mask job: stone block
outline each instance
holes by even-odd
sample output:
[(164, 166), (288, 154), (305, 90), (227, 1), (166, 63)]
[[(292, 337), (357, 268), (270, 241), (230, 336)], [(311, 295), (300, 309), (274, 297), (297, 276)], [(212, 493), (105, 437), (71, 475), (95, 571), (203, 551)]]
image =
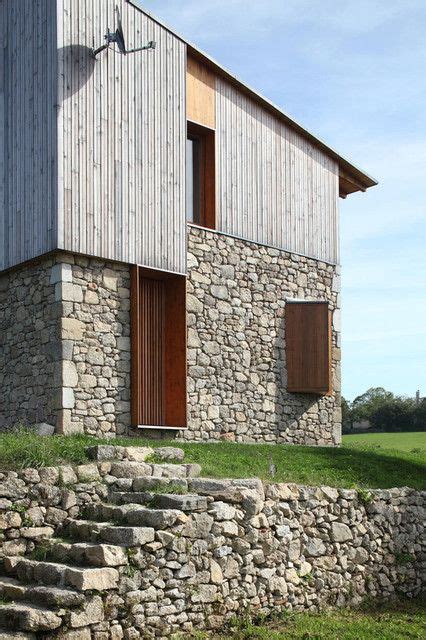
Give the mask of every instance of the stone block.
[(38, 423), (34, 425), (34, 429), (38, 435), (45, 436), (53, 435), (55, 431), (55, 426), (51, 425), (47, 423)]
[(75, 363), (71, 361), (63, 361), (62, 366), (62, 386), (70, 388), (76, 387), (78, 383), (78, 376)]
[(103, 272), (103, 284), (105, 288), (110, 290), (113, 291), (117, 291), (118, 281), (118, 274), (114, 271), (110, 269), (104, 269)]
[(68, 388), (64, 387), (61, 391), (61, 407), (65, 409), (73, 409), (75, 405), (75, 402), (74, 391), (72, 388)]
[(83, 627), (101, 622), (104, 620), (104, 610), (102, 598), (99, 596), (94, 596), (86, 601), (83, 611), (76, 612), (72, 611), (70, 615), (70, 625), (72, 628)]
[(144, 462), (148, 458), (153, 455), (154, 451), (151, 447), (123, 447), (122, 449), (123, 457), (130, 461), (135, 462)]
[(74, 284), (67, 282), (62, 283), (57, 283), (55, 286), (55, 297), (57, 301), (64, 301), (75, 302), (79, 303), (83, 301), (83, 295), (82, 286)]
[(141, 546), (145, 544), (153, 542), (155, 538), (155, 530), (151, 527), (146, 527), (106, 526), (101, 529), (100, 535), (102, 539), (113, 544), (119, 544), (132, 547)]
[(65, 582), (70, 585), (81, 591), (93, 590), (100, 591), (114, 589), (118, 587), (119, 573), (115, 568), (100, 568), (80, 569), (67, 567), (65, 570)]
[(346, 542), (353, 539), (352, 532), (348, 526), (342, 523), (337, 522), (333, 522), (331, 526), (331, 533), (332, 539), (336, 542), (343, 543), (341, 542)]
[(58, 263), (53, 266), (51, 270), (50, 283), (54, 284), (62, 282), (72, 282), (72, 267), (70, 264), (62, 263)]
[(77, 466), (76, 471), (79, 481), (84, 482), (91, 482), (100, 480), (100, 476), (97, 464), (86, 464)]
[(83, 322), (77, 319), (71, 318), (61, 318), (61, 338), (64, 340), (81, 340), (83, 337), (85, 326)]

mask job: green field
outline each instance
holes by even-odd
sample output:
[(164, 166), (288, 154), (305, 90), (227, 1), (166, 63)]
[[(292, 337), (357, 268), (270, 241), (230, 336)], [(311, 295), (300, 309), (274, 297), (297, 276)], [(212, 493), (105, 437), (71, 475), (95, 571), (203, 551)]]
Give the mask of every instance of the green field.
[(386, 449), (395, 449), (401, 451), (411, 451), (418, 448), (426, 452), (426, 431), (421, 432), (391, 433), (375, 433), (359, 434), (343, 435), (343, 445), (365, 446)]
[[(329, 485), (339, 487), (387, 488), (401, 486), (410, 486), (416, 488), (426, 488), (426, 449), (424, 445), (424, 434), (369, 434), (365, 436), (345, 436), (343, 444), (340, 448), (322, 447), (309, 447), (285, 445), (257, 445), (228, 443), (182, 443), (136, 439), (99, 440), (85, 436), (61, 436), (41, 437), (28, 432), (8, 433), (0, 435), (0, 467), (6, 469), (33, 466), (50, 466), (66, 463), (77, 464), (87, 462), (86, 447), (91, 444), (104, 443), (122, 445), (159, 446), (167, 444), (177, 444), (185, 450), (186, 461), (201, 463), (203, 475), (214, 477), (260, 477), (266, 481), (289, 482), (312, 485)], [(273, 476), (270, 472), (271, 461), (277, 470)], [(398, 444), (399, 440), (404, 443), (404, 448)]]
[[(223, 635), (215, 636), (215, 640), (374, 640), (423, 640), (426, 636), (426, 621), (424, 600), (416, 599), (412, 601), (405, 600), (360, 611), (341, 610), (317, 614), (303, 613), (284, 613), (279, 620), (267, 624), (257, 625), (241, 619), (236, 623), (236, 628)], [(201, 640), (210, 636), (200, 634), (193, 637)]]

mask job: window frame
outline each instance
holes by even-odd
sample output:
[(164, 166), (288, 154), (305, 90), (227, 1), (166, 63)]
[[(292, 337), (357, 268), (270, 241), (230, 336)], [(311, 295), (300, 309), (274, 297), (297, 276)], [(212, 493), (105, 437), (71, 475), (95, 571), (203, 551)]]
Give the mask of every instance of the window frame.
[[(215, 130), (200, 125), (188, 120), (187, 127), (187, 139), (196, 140), (199, 144), (199, 172), (198, 176), (199, 188), (199, 214), (196, 220), (187, 220), (188, 223), (193, 225), (212, 229), (216, 229), (216, 196), (215, 192), (216, 188), (215, 171)], [(185, 206), (187, 201), (185, 197)]]

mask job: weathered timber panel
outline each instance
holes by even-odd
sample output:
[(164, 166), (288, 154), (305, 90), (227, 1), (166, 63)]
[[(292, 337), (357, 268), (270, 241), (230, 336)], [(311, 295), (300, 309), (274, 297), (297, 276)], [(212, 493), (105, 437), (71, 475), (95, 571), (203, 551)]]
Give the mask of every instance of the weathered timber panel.
[(339, 262), (338, 219), (338, 167), (337, 163), (248, 96), (223, 79), (217, 76), (216, 83), (217, 106), (216, 114), (217, 230), (334, 263)]
[(52, 0), (0, 0), (0, 270), (25, 261), (49, 251), (56, 246), (57, 163), (56, 142), (56, 2)]
[(216, 77), (205, 65), (188, 55), (187, 64), (187, 116), (189, 120), (214, 129), (216, 124)]
[(186, 340), (186, 277), (158, 272), (133, 266), (131, 272), (131, 346), (132, 358), (131, 391), (132, 425), (169, 426), (185, 428), (187, 424), (186, 405)]
[(331, 392), (331, 313), (328, 302), (287, 302), (285, 309), (285, 327), (286, 361), (288, 381), (286, 390), (293, 392), (324, 394)]
[[(184, 43), (125, 0), (58, 0), (59, 127), (59, 246), (67, 250), (182, 273), (186, 271), (185, 182), (185, 151), (186, 129), (185, 96), (186, 48)], [(90, 50), (102, 44), (108, 26), (113, 31), (117, 24), (115, 10), (116, 4), (120, 11), (128, 50), (155, 39), (157, 46), (156, 51), (144, 51), (124, 56), (111, 49), (103, 52), (94, 60)]]

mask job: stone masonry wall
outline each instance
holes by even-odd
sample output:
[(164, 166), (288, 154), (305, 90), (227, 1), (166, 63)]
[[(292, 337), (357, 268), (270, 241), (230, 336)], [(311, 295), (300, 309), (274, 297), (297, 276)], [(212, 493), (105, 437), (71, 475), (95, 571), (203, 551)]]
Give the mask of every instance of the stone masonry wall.
[[(176, 500), (194, 499), (194, 493), (206, 498), (198, 498), (193, 512), (159, 510), (144, 534), (146, 539), (127, 553), (132, 565), (116, 568), (120, 573), (119, 583), (112, 592), (95, 595), (103, 598), (105, 612), (96, 608), (95, 615), (77, 616), (74, 625), (82, 635), (59, 637), (136, 639), (142, 637), (170, 637), (173, 633), (220, 627), (236, 613), (269, 613), (274, 610), (314, 611), (327, 607), (357, 606), (366, 598), (389, 598), (398, 593), (414, 595), (420, 592), (425, 577), (424, 492), (403, 488), (359, 493), (355, 490), (276, 484), (264, 485), (258, 480), (213, 480), (189, 477), (194, 465), (158, 465), (139, 462), (104, 461), (74, 468), (66, 467), (0, 473), (0, 520), (2, 531), (0, 555), (30, 554), (41, 540), (56, 535), (68, 518), (84, 518), (84, 507), (107, 501), (111, 491), (147, 491), (161, 482), (165, 493), (169, 482), (180, 483), (182, 494), (175, 496)], [(127, 506), (114, 508), (125, 515), (131, 507)], [(84, 626), (92, 623), (91, 632), (110, 635), (92, 635)], [(167, 480), (170, 474), (180, 479)]]
[(62, 304), (61, 335), (64, 344), (63, 409), (58, 424), (58, 431), (65, 433), (83, 432), (101, 437), (125, 433), (130, 425), (130, 274), (128, 266), (79, 256), (67, 256), (61, 267), (61, 280), (58, 284)]
[(2, 392), (0, 406), (0, 428), (26, 424), (46, 423), (59, 433), (66, 434), (84, 432), (91, 435), (108, 436), (124, 433), (130, 425), (130, 278), (128, 266), (62, 253), (0, 275), (0, 384)]
[(21, 424), (45, 422), (55, 424), (57, 410), (60, 381), (58, 375), (58, 364), (61, 359), (61, 348), (59, 336), (59, 319), (61, 308), (55, 297), (55, 286), (51, 279), (54, 260), (46, 259), (41, 262), (28, 265), (12, 272), (0, 274), (0, 429)]
[[(188, 347), (189, 429), (181, 437), (193, 440), (224, 439), (251, 442), (285, 442), (310, 445), (336, 445), (341, 441), (339, 299), (340, 283), (340, 268), (323, 262), (190, 226), (188, 237)], [(333, 393), (329, 396), (287, 393), (286, 388), (284, 311), (286, 298), (313, 300), (327, 300), (333, 313), (333, 347), (332, 351)]]

